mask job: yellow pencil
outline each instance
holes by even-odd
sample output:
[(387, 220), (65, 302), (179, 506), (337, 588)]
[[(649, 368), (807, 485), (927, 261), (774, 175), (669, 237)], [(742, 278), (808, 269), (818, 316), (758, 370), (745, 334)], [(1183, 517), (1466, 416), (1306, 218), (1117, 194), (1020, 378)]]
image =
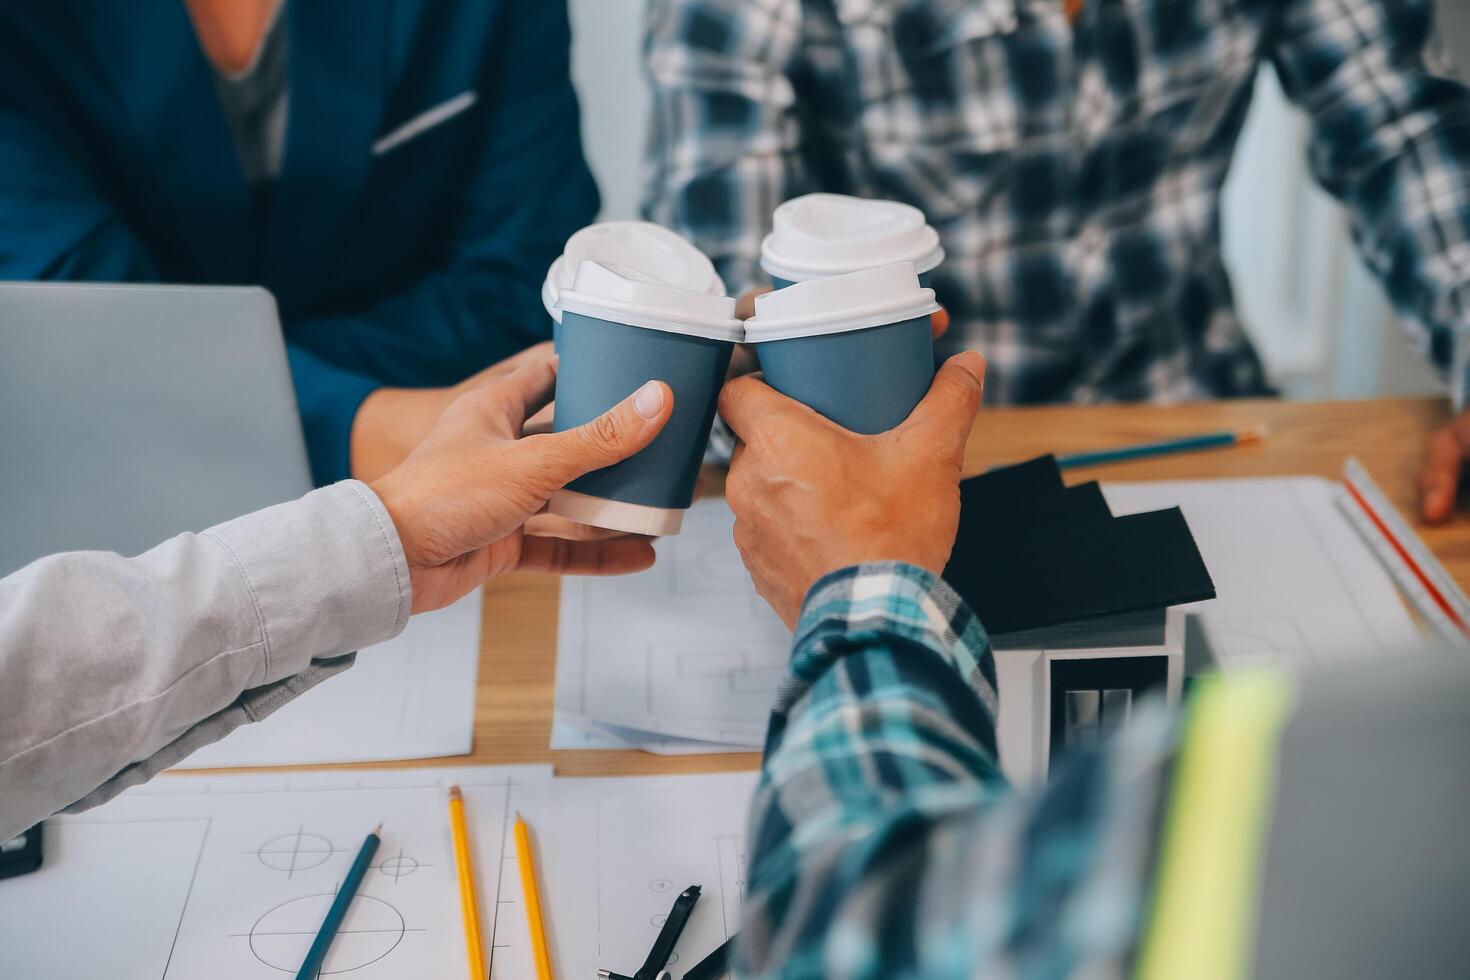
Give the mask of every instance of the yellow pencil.
[(470, 974), (472, 980), (486, 980), (487, 975), (480, 929), (480, 920), (465, 817), (463, 797), (459, 787), (455, 785), (449, 788), (449, 807), (451, 828), (455, 852), (456, 871), (459, 884)]
[(549, 950), (546, 939), (542, 909), (536, 879), (528, 826), (517, 812), (514, 830), (518, 862), (529, 926), (535, 957), (538, 980), (552, 980)]

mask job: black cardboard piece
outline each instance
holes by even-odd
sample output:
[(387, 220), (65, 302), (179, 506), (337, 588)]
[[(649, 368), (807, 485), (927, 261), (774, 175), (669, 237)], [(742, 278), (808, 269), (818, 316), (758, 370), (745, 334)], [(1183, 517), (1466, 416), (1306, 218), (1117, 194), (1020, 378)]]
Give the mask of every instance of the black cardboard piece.
[(1184, 517), (1178, 509), (1114, 518), (1095, 483), (1066, 490), (1054, 460), (1049, 457), (979, 476), (962, 484), (962, 513), (956, 546), (944, 577), (973, 608), (990, 634), (1002, 634), (1214, 598), (1215, 590)]

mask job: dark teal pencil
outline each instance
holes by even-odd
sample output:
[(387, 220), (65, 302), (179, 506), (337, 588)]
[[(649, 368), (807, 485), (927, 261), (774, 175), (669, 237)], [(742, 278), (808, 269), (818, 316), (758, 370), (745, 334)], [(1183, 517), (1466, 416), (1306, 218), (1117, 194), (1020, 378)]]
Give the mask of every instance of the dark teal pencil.
[(364, 841), (348, 873), (338, 891), (296, 977), (296, 980), (316, 980), (332, 943), (340, 928), (347, 912), (380, 844), (381, 823)]
[(1260, 441), (1265, 435), (1259, 426), (1236, 431), (1228, 431), (1121, 447), (1113, 449), (1071, 454), (1057, 457), (1058, 466), (1063, 469), (1078, 468), (1206, 449), (1237, 445)]

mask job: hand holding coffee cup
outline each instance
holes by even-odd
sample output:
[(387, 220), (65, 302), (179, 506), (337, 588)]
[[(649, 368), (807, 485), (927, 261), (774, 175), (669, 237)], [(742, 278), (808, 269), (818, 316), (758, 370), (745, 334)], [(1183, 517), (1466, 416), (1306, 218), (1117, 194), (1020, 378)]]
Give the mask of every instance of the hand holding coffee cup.
[(891, 432), (868, 436), (853, 434), (773, 390), (756, 377), (740, 378), (725, 385), (720, 410), (739, 440), (724, 491), (736, 518), (735, 542), (758, 591), (789, 626), (794, 626), (806, 594), (822, 575), (857, 564), (897, 560), (940, 574), (951, 553), (959, 519), (959, 485), (966, 444), (981, 400), (984, 360), (971, 351), (948, 360), (916, 409)]
[(556, 386), (554, 430), (560, 432), (592, 421), (650, 378), (668, 383), (674, 398), (673, 414), (658, 437), (638, 455), (583, 477), (552, 497), (549, 512), (584, 524), (633, 533), (657, 535), (676, 534), (689, 507), (713, 421), (716, 401), (735, 342), (743, 336), (742, 324), (734, 317), (734, 298), (674, 287), (626, 267), (583, 259), (579, 265), (571, 288), (561, 292), (558, 305), (562, 314), (560, 362)]

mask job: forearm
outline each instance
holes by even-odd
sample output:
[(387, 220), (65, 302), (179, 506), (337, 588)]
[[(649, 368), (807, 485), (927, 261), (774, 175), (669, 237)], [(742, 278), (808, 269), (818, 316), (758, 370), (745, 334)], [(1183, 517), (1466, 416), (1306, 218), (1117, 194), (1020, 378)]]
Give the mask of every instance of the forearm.
[[(823, 580), (808, 595), (797, 630), (791, 673), (775, 707), (751, 823), (750, 890), (746, 906), (745, 968), (756, 973), (794, 964), (815, 931), (841, 919), (844, 889), (871, 882), (870, 873), (894, 852), (912, 847), (921, 826), (935, 826), (950, 816), (986, 808), (1007, 792), (996, 758), (994, 674), (987, 638), (971, 613), (942, 581), (913, 566), (886, 564), (847, 569)], [(815, 906), (800, 896), (824, 896)]]
[(0, 581), (0, 839), (71, 804), (95, 805), (246, 722), (258, 720), (322, 678), (348, 665), (347, 652), (389, 638), (403, 628), (411, 605), (407, 568), (391, 520), (370, 489), (350, 482), (223, 524), (197, 535), (183, 535), (133, 559), (105, 553), (74, 553), (43, 559)]
[(741, 977), (968, 977), (983, 972), (1065, 974), (1072, 965), (1109, 960), (1123, 971), (1143, 919), (1156, 825), (1174, 736), (1171, 724), (1161, 712), (1147, 712), (1104, 754), (1086, 753), (1063, 770), (1040, 798), (1030, 799), (1008, 792), (996, 762), (994, 681), (989, 647), (980, 625), (943, 583), (909, 566), (865, 566), (828, 578), (807, 598), (790, 680), (778, 702), (752, 816), (750, 868), (737, 972)]
[(1320, 183), (1348, 206), (1356, 240), (1369, 267), (1379, 276), (1402, 322), (1461, 391), (1470, 354), (1465, 335), (1470, 329), (1470, 90), (1455, 77), (1433, 34), (1434, 2), (1419, 0), (1390, 4), (1375, 0), (1295, 0), (1281, 8), (1270, 54), (1288, 95), (1309, 114), (1312, 122), (1311, 165)]

